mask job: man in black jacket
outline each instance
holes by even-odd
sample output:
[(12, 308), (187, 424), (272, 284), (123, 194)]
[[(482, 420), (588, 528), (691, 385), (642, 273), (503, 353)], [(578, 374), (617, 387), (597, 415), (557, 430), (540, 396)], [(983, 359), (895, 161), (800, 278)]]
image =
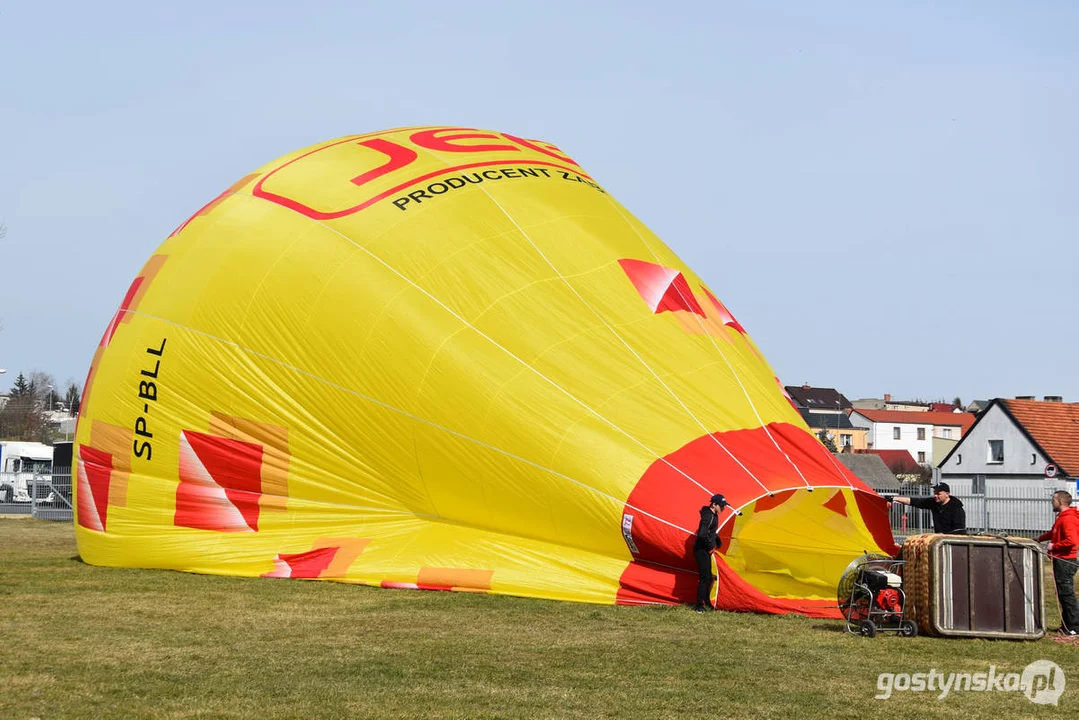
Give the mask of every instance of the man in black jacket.
[(901, 496), (894, 497), (889, 504), (890, 508), (892, 502), (930, 510), (933, 521), (934, 533), (947, 534), (967, 534), (965, 510), (961, 501), (957, 498), (951, 496), (948, 484), (942, 482), (932, 487), (934, 493), (933, 497), (926, 497), (916, 498)]
[(710, 604), (709, 599), (711, 585), (714, 578), (711, 571), (712, 565), (712, 552), (722, 545), (717, 536), (719, 525), (718, 515), (728, 504), (723, 495), (715, 494), (710, 499), (710, 503), (700, 509), (700, 521), (693, 547), (693, 552), (698, 568), (699, 579), (696, 605), (694, 609), (699, 613), (706, 612)]

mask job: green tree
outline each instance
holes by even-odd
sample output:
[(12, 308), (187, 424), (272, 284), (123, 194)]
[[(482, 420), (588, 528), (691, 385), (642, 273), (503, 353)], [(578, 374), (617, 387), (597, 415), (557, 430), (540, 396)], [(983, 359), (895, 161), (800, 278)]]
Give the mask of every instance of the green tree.
[(24, 441), (49, 442), (53, 441), (54, 431), (45, 412), (48, 408), (52, 390), (48, 387), (53, 384), (49, 375), (36, 370), (28, 377), (21, 372), (16, 378), (8, 401), (0, 411), (0, 438)]
[(41, 411), (41, 406), (33, 394), (23, 389), (17, 397), (14, 392), (9, 400), (0, 411), (0, 438), (27, 441), (43, 441), (47, 435), (44, 415)]
[(12, 400), (33, 395), (33, 389), (30, 382), (27, 379), (24, 374), (20, 373), (15, 379), (10, 396)]
[(74, 379), (69, 379), (66, 384), (63, 399), (69, 415), (74, 416), (78, 413), (81, 400), (81, 392), (80, 387)]
[(820, 441), (830, 452), (834, 453), (838, 452), (833, 436), (826, 428), (822, 428), (816, 435)]

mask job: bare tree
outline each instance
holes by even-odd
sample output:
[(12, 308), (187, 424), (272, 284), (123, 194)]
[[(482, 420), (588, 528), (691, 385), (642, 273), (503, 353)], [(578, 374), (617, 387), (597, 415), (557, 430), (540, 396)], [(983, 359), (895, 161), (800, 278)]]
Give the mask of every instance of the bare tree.
[(50, 374), (39, 370), (33, 370), (29, 376), (29, 383), (35, 397), (41, 404), (44, 410), (51, 410), (56, 408), (57, 402), (61, 398), (57, 392), (58, 384), (54, 377)]

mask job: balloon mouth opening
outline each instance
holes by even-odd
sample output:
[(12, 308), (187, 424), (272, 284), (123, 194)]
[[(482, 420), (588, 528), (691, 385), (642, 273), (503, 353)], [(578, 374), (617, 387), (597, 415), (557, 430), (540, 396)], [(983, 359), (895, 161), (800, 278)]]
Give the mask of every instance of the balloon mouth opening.
[(867, 504), (858, 502), (854, 489), (836, 488), (806, 488), (765, 496), (744, 507), (740, 516), (731, 517), (720, 533), (724, 541), (720, 554), (724, 562), (740, 577), (755, 588), (772, 597), (825, 599), (834, 597), (837, 584), (849, 562), (865, 553), (892, 549), (881, 547), (863, 513)]

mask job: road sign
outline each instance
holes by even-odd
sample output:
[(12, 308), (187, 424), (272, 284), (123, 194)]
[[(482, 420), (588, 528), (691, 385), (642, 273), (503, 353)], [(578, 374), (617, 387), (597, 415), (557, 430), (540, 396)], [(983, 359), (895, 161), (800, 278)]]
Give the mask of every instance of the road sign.
[(1046, 464), (1044, 472), (1046, 478), (1053, 478), (1057, 475), (1058, 469), (1054, 464)]

